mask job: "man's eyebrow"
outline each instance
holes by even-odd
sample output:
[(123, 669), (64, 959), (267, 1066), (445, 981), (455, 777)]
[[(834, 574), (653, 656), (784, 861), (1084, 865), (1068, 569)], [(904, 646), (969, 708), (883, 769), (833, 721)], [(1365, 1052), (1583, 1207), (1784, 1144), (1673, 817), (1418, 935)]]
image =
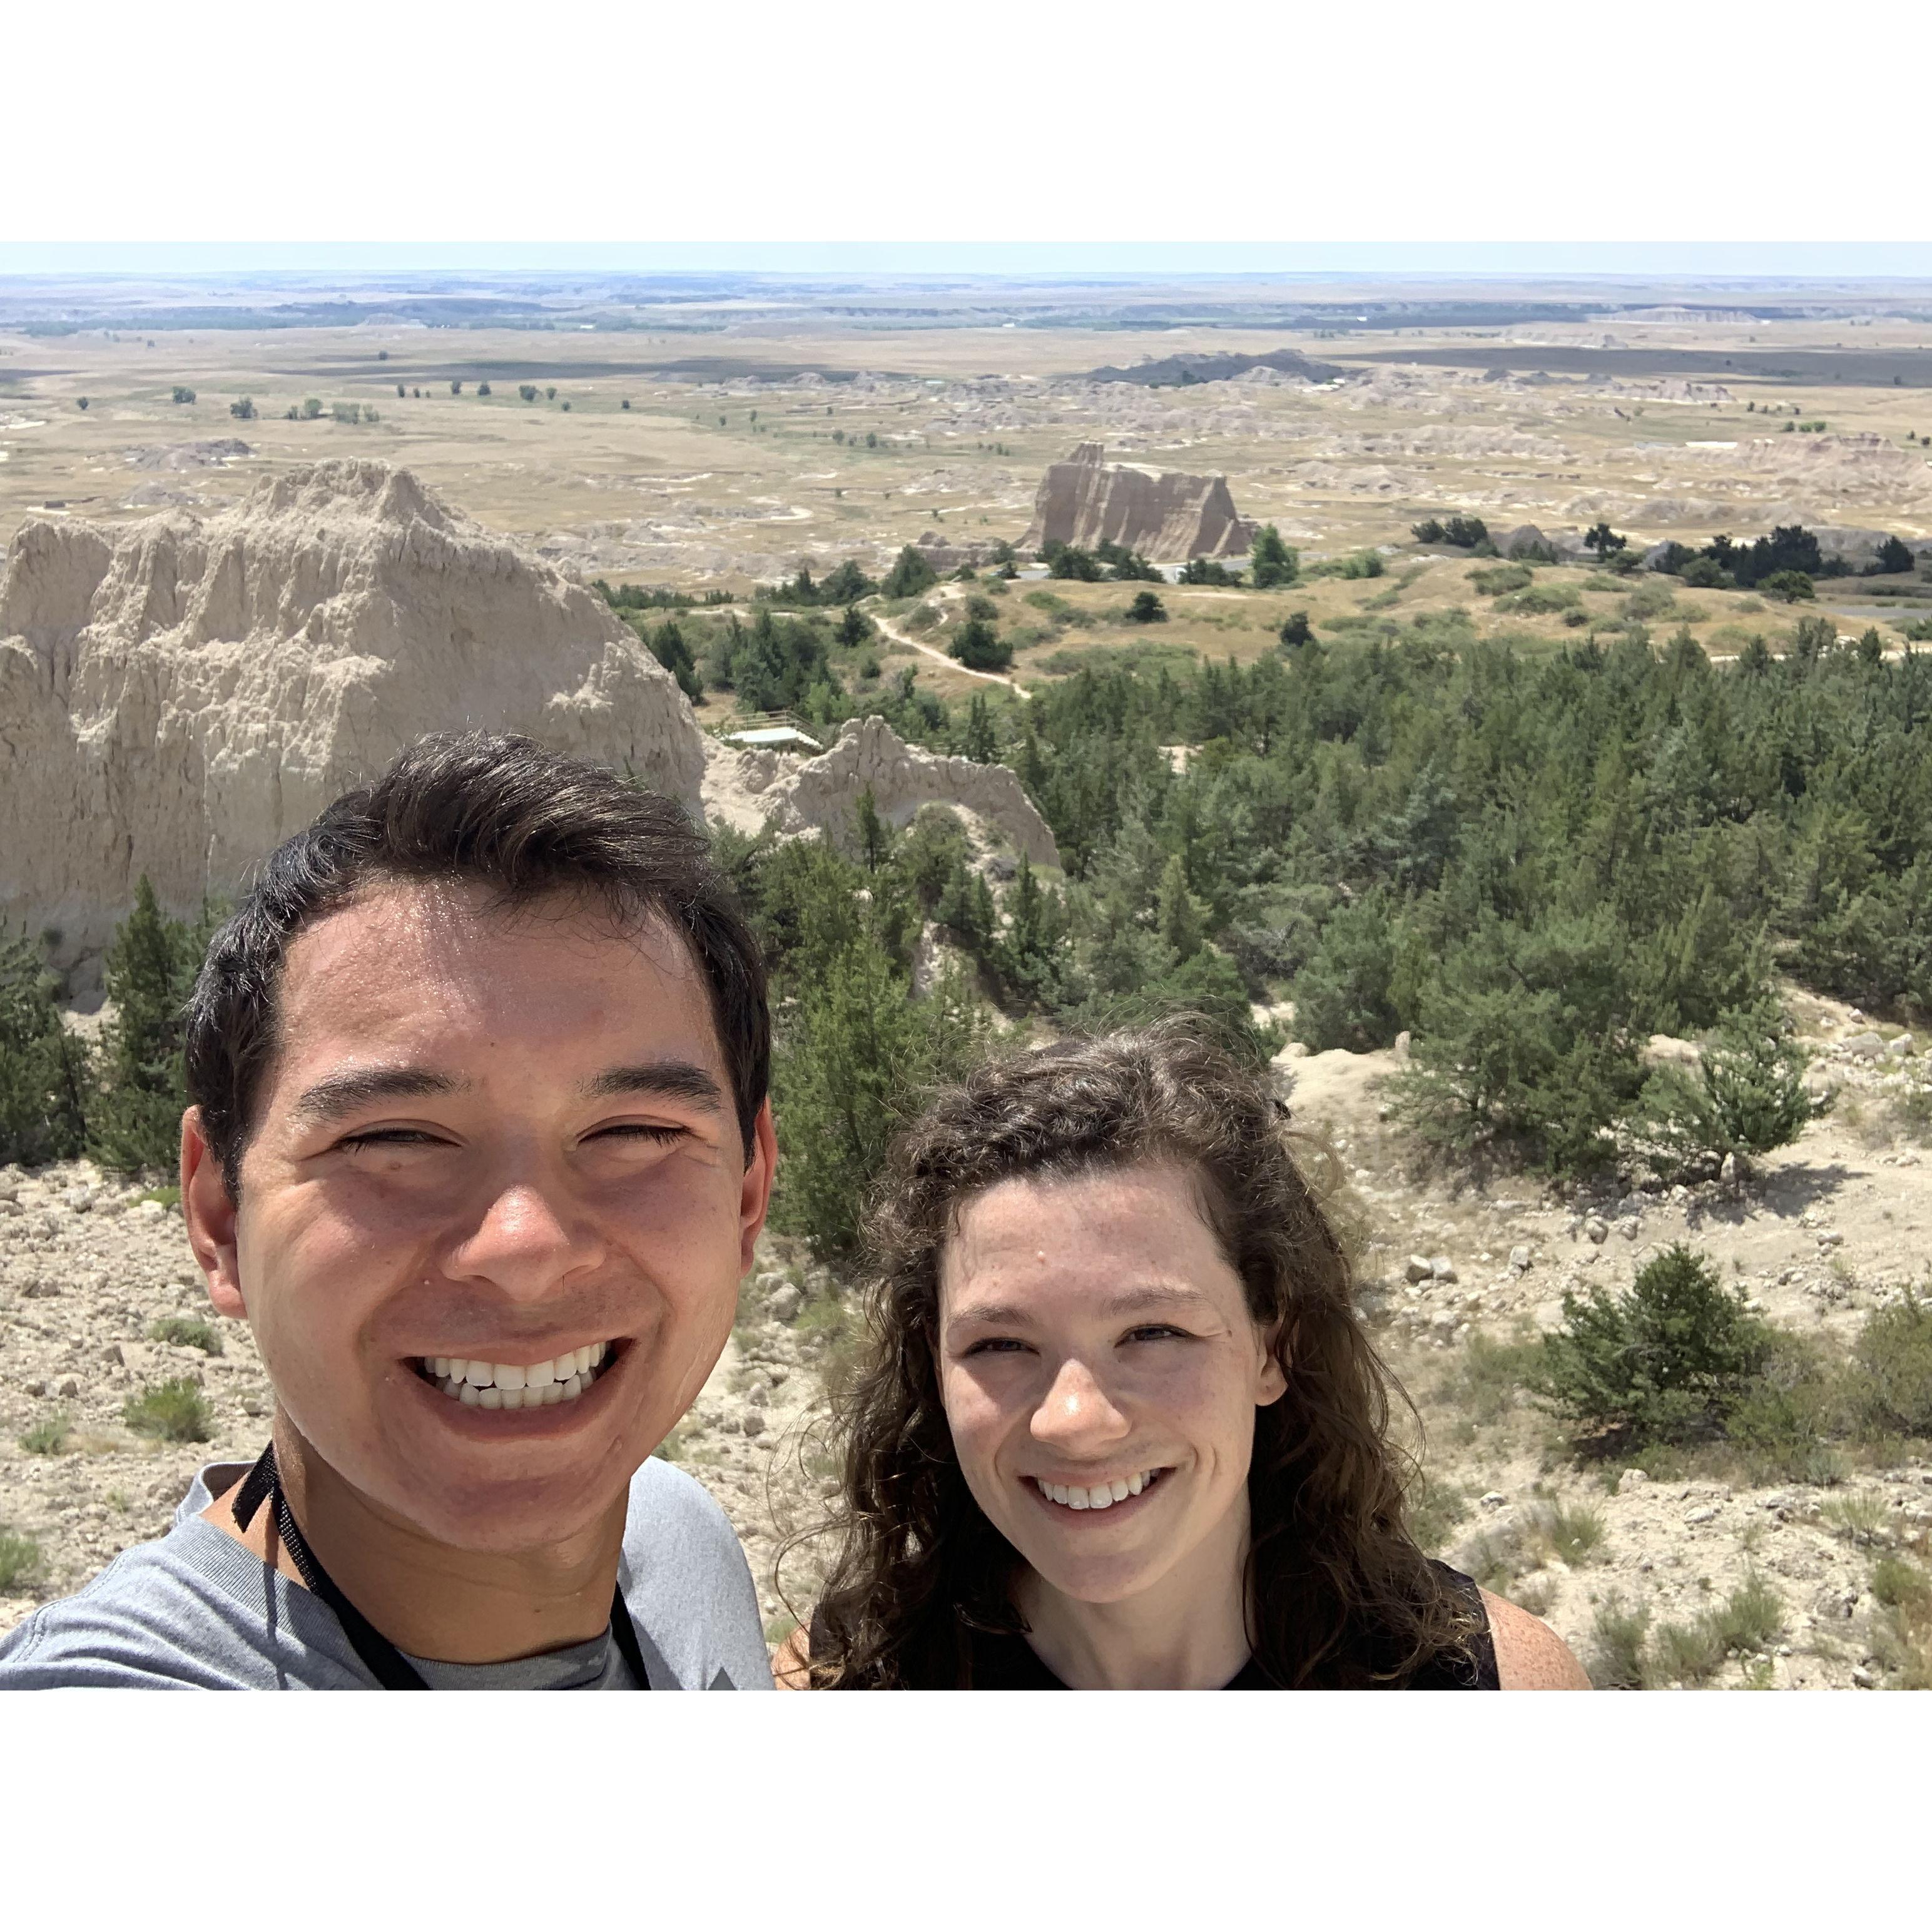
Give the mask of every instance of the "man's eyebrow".
[(587, 1082), (581, 1090), (586, 1098), (607, 1098), (640, 1096), (688, 1102), (709, 1113), (722, 1113), (724, 1108), (724, 1096), (718, 1080), (705, 1068), (688, 1061), (666, 1060), (609, 1069)]
[(305, 1130), (325, 1126), (356, 1112), (374, 1102), (386, 1099), (451, 1094), (460, 1090), (468, 1084), (427, 1068), (399, 1066), (356, 1070), (329, 1076), (306, 1089), (295, 1102), (290, 1112), (295, 1125)]

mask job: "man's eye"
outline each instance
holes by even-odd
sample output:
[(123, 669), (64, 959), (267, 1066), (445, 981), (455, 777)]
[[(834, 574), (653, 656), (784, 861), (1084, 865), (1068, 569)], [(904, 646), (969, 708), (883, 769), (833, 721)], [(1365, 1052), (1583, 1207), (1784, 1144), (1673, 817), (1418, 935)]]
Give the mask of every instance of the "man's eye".
[(448, 1143), (420, 1130), (379, 1130), (344, 1137), (338, 1144), (340, 1148), (352, 1150), (380, 1146), (439, 1145)]
[(622, 1123), (598, 1130), (589, 1137), (593, 1139), (632, 1139), (658, 1144), (668, 1144), (686, 1137), (687, 1130), (682, 1126), (638, 1123)]

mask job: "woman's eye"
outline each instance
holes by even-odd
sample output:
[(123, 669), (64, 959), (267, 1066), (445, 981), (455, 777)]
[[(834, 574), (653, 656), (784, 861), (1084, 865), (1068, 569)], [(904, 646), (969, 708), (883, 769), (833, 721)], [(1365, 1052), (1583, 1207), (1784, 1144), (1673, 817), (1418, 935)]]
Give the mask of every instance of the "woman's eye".
[(1007, 1337), (988, 1337), (974, 1342), (964, 1352), (968, 1358), (992, 1352), (1024, 1352), (1028, 1346), (1016, 1338)]
[(1169, 1324), (1146, 1324), (1130, 1331), (1122, 1340), (1126, 1341), (1157, 1340), (1174, 1339), (1189, 1339), (1186, 1332)]

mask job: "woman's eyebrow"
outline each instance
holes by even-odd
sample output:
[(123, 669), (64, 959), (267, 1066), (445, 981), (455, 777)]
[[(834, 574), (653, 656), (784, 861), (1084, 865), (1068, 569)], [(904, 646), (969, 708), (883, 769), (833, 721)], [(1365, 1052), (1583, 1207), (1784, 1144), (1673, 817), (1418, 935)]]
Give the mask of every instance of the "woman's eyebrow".
[(992, 1303), (976, 1303), (953, 1310), (947, 1318), (947, 1325), (964, 1324), (1023, 1325), (1032, 1319), (1032, 1312), (1024, 1304), (1012, 1302)]
[[(1108, 1297), (1096, 1304), (1097, 1312), (1112, 1317), (1162, 1310), (1196, 1311), (1210, 1306), (1209, 1298), (1197, 1290), (1178, 1285), (1149, 1284)], [(1010, 1300), (997, 1302), (974, 1302), (956, 1308), (947, 1318), (949, 1324), (1018, 1325), (1030, 1323), (1036, 1312), (1025, 1301)]]

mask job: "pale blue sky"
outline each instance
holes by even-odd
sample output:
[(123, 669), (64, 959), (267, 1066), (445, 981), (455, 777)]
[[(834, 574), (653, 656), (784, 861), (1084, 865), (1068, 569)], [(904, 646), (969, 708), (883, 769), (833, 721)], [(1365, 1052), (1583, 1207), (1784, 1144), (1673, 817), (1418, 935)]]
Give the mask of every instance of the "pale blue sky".
[(614, 272), (878, 274), (976, 274), (1005, 276), (1194, 274), (1624, 277), (1678, 278), (1890, 278), (1932, 276), (1932, 242), (1447, 242), (1320, 243), (824, 242), (0, 242), (0, 274), (214, 274), (280, 271), (326, 273)]

